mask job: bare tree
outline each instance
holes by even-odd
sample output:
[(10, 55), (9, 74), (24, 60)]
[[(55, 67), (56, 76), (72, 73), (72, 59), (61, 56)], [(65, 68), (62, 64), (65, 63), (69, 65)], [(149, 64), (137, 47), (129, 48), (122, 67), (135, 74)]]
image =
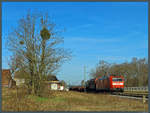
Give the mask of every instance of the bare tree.
[(109, 65), (108, 62), (102, 60), (98, 62), (100, 63), (97, 64), (95, 71), (94, 69), (92, 69), (90, 74), (95, 78), (96, 77), (103, 76), (107, 76), (109, 73), (109, 67), (110, 63)]
[[(30, 83), (26, 84), (30, 87), (32, 95), (33, 94), (38, 94), (38, 90), (40, 90), (40, 87), (44, 77), (48, 75), (51, 75), (57, 71), (64, 61), (68, 61), (71, 57), (71, 53), (63, 48), (56, 45), (63, 43), (63, 39), (60, 34), (61, 31), (56, 29), (56, 25), (51, 21), (48, 15), (49, 14), (31, 14), (29, 11), (28, 14), (24, 17), (19, 20), (18, 25), (10, 34), (7, 39), (8, 49), (9, 50), (13, 53), (13, 58), (15, 58), (14, 54), (15, 55), (20, 58), (18, 59), (15, 66), (23, 71), (27, 73), (29, 73), (28, 82)], [(14, 67), (13, 63), (9, 65), (12, 67)]]

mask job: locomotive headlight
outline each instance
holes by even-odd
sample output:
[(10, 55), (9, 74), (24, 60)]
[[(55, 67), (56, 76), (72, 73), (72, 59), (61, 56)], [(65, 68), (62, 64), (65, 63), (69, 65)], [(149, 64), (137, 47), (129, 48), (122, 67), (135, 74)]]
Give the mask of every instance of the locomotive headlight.
[(123, 85), (123, 83), (120, 83), (120, 85)]
[(123, 85), (123, 83), (112, 83), (112, 85)]
[(118, 85), (116, 83), (112, 83), (112, 85)]

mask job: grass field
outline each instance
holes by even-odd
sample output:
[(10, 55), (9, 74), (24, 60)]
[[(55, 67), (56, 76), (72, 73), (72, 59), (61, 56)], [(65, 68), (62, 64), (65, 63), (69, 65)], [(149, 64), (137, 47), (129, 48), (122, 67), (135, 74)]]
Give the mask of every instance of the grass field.
[(22, 92), (24, 91), (23, 89), (19, 89), (18, 92), (19, 92), (17, 96), (16, 89), (12, 89), (2, 88), (2, 111), (148, 111), (148, 103), (143, 104), (142, 101), (143, 100), (139, 100), (120, 98), (122, 97), (118, 98), (116, 96), (112, 96), (108, 94), (95, 94), (89, 93), (91, 94), (86, 93), (74, 92), (73, 91), (65, 92), (56, 91), (51, 93), (52, 97), (51, 95), (49, 98), (40, 97), (31, 95), (27, 95)]

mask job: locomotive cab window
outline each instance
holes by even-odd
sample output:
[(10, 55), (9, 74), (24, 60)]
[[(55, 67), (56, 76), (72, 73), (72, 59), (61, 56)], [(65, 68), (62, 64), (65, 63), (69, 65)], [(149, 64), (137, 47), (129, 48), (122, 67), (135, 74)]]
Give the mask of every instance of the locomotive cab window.
[(121, 78), (112, 78), (113, 81), (123, 81), (123, 79)]

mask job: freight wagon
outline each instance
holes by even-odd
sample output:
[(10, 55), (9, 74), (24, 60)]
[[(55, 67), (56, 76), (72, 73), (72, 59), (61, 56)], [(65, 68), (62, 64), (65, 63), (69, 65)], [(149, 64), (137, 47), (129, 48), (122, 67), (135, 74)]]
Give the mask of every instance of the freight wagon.
[(83, 92), (84, 91), (84, 87), (82, 86), (72, 86), (68, 89), (74, 91), (78, 91)]
[(86, 90), (89, 91), (95, 91), (96, 88), (95, 79), (90, 79), (92, 80), (88, 80), (86, 83)]

